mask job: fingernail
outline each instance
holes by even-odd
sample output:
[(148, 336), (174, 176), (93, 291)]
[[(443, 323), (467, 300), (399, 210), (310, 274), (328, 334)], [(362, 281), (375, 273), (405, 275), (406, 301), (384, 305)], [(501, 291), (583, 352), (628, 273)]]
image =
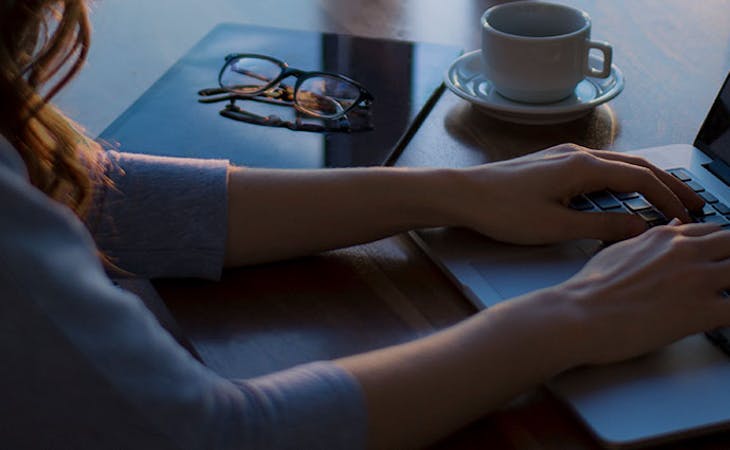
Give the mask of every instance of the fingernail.
[(679, 219), (675, 217), (667, 225), (674, 226), (682, 224), (682, 221)]

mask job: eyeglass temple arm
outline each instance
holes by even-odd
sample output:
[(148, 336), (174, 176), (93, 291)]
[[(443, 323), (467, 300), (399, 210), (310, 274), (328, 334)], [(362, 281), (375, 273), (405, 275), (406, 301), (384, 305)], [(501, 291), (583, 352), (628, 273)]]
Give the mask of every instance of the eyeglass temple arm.
[[(279, 86), (257, 94), (246, 95), (237, 93), (225, 88), (208, 88), (199, 90), (198, 95), (204, 97), (211, 97), (209, 98), (200, 98), (199, 103), (212, 103), (230, 100), (245, 100), (249, 99), (264, 102), (270, 102), (276, 104), (284, 103), (290, 106), (291, 102), (285, 99), (293, 95), (293, 89), (288, 86)], [(217, 97), (212, 97), (217, 95)]]
[(281, 106), (293, 106), (292, 102), (275, 97), (274, 98), (266, 96), (242, 96), (224, 91), (227, 94), (223, 95), (200, 98), (198, 100), (199, 103), (210, 104), (225, 101), (234, 101), (238, 100), (243, 101), (247, 100)]
[(282, 119), (275, 115), (263, 116), (243, 109), (236, 106), (227, 105), (227, 107), (220, 111), (221, 115), (227, 116), (232, 115), (238, 115), (248, 117), (259, 121), (268, 122), (275, 122)]
[[(217, 87), (215, 88), (205, 88), (198, 91), (198, 95), (203, 96), (209, 96), (221, 94), (227, 94), (236, 95), (242, 98), (247, 97), (241, 94), (237, 94), (230, 88)], [(235, 86), (239, 88), (242, 87), (256, 87), (252, 86), (242, 85), (244, 86)], [(254, 94), (250, 96), (258, 95)]]
[(297, 115), (294, 122), (282, 120), (278, 115), (261, 116), (239, 108), (234, 109), (225, 108), (219, 112), (223, 116), (232, 119), (266, 126), (287, 128), (294, 131), (325, 132), (329, 131), (349, 133), (353, 131), (361, 131), (359, 130), (354, 130), (347, 119), (337, 121), (338, 127), (326, 126), (304, 122), (301, 116)]
[(219, 87), (214, 87), (216, 88), (207, 88), (201, 89), (198, 91), (198, 95), (203, 96), (207, 96), (221, 94), (229, 92), (229, 91), (223, 88)]

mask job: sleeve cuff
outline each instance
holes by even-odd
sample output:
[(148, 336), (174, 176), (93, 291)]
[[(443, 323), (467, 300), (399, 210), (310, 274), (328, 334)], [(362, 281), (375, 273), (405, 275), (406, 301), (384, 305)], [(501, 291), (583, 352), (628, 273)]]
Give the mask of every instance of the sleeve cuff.
[(227, 181), (228, 161), (164, 157), (109, 151), (107, 155), (107, 174), (114, 186), (101, 188), (88, 219), (89, 227), (101, 251), (118, 267), (139, 276), (148, 278), (165, 277), (193, 277), (216, 279), (220, 277), (223, 265), (227, 227)]

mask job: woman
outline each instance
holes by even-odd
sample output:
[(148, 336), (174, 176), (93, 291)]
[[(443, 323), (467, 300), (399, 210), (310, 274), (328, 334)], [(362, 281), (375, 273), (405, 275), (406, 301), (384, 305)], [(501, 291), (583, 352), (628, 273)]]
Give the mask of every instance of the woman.
[[(565, 145), (518, 159), (466, 169), (399, 169), (383, 168), (316, 171), (255, 170), (228, 166), (227, 162), (169, 159), (102, 151), (47, 101), (81, 68), (90, 40), (85, 0), (2, 0), (0, 56), (0, 135), (0, 353), (3, 357), (0, 444), (8, 448), (403, 448), (424, 445), (477, 418), (517, 394), (569, 368), (611, 362), (642, 354), (686, 335), (730, 323), (730, 308), (720, 295), (730, 272), (730, 234), (707, 224), (690, 224), (687, 210), (702, 207), (702, 200), (679, 181), (639, 158)], [(335, 361), (313, 363), (253, 380), (226, 380), (193, 360), (160, 326), (138, 298), (113, 286), (101, 263), (147, 277), (180, 275), (216, 278), (223, 266), (255, 264), (372, 240), (413, 228), (436, 225), (466, 226), (499, 240), (518, 243), (545, 243), (583, 237), (622, 241), (597, 254), (579, 274), (562, 284), (502, 303), (442, 332), (409, 343)], [(626, 214), (580, 213), (565, 206), (573, 195), (607, 188), (619, 191), (640, 191), (674, 221), (647, 232), (641, 219)], [(542, 215), (539, 230), (521, 211)], [(518, 202), (526, 207), (519, 210), (508, 207)]]

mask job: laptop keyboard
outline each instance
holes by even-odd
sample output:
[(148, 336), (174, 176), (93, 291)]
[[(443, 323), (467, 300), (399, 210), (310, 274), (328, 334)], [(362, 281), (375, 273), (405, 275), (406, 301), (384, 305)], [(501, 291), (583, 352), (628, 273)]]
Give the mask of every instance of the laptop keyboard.
[[(607, 191), (600, 191), (577, 196), (571, 199), (569, 206), (579, 211), (594, 212), (619, 212), (635, 214), (643, 219), (651, 227), (668, 223), (668, 219), (647, 200), (640, 194), (635, 192), (627, 193), (622, 193)], [(716, 223), (725, 228), (730, 228), (730, 208), (702, 186), (688, 170), (681, 168), (667, 170), (673, 175), (694, 190), (706, 203), (702, 210), (689, 213), (695, 222), (707, 222)]]
[[(650, 227), (661, 225), (668, 223), (668, 219), (640, 194), (635, 192), (629, 193), (621, 193), (606, 191), (600, 191), (574, 197), (570, 202), (570, 206), (577, 210), (589, 212), (622, 212), (635, 214), (643, 218)], [(675, 168), (667, 171), (694, 190), (706, 203), (701, 211), (694, 211), (689, 213), (695, 222), (716, 223), (725, 228), (730, 228), (730, 208), (704, 187), (686, 168)], [(709, 331), (705, 333), (708, 339), (725, 353), (730, 355), (730, 327), (726, 327)], [(726, 295), (730, 297), (727, 290)]]

